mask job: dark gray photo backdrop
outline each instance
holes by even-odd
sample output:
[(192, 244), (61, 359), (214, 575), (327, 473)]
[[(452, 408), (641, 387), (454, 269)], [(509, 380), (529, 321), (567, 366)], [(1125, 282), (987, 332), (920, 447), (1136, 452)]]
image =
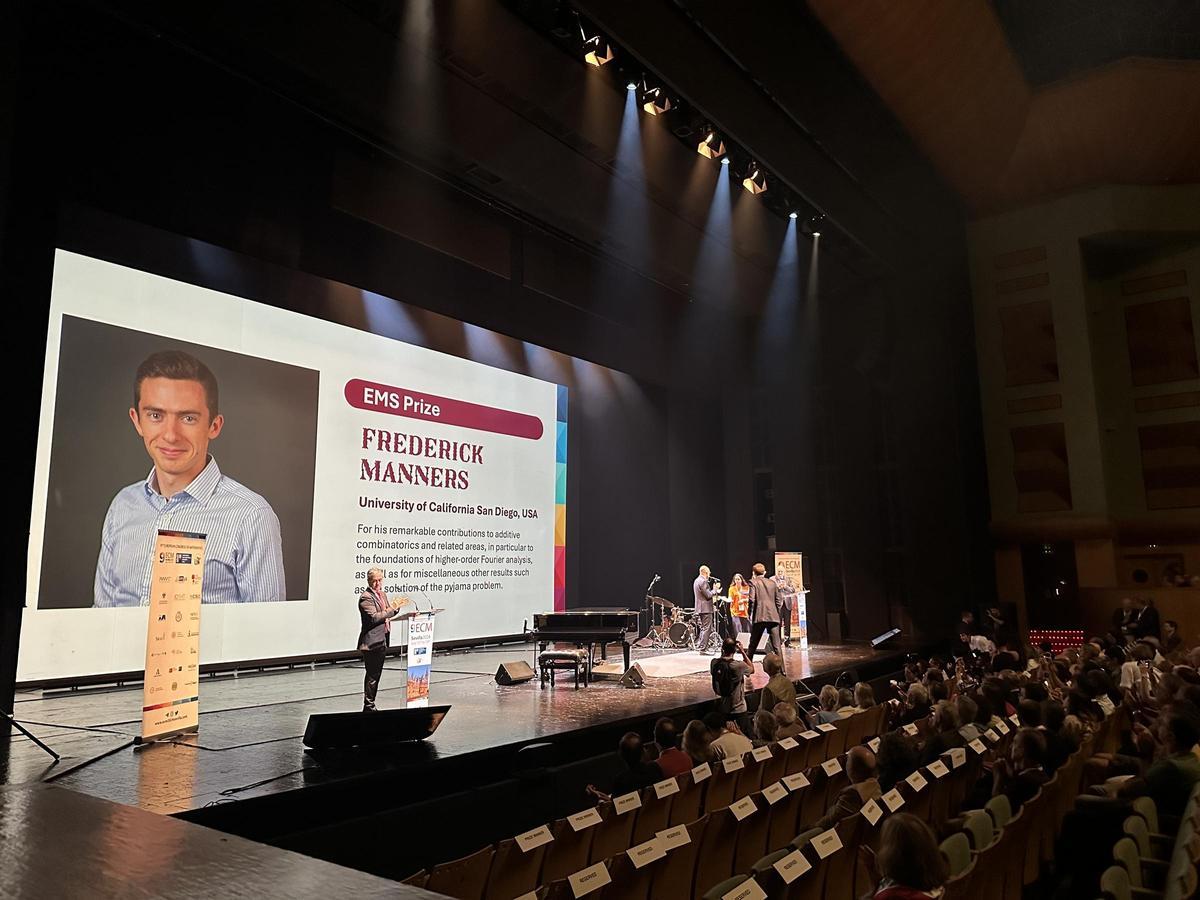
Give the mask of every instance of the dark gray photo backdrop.
[(266, 498), (280, 520), (288, 600), (307, 599), (312, 526), (319, 375), (317, 371), (65, 315), (62, 324), (38, 607), (44, 609), (92, 607), (93, 583), (104, 517), (113, 498), (122, 487), (144, 479), (153, 464), (128, 417), (137, 365), (154, 351), (174, 349), (189, 352), (209, 366), (218, 381), (220, 411), (225, 417), (223, 431), (208, 447), (224, 473)]

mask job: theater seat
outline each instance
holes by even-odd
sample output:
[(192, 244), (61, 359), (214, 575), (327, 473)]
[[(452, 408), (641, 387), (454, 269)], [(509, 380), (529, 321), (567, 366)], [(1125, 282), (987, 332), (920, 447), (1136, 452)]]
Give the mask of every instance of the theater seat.
[(940, 845), (941, 852), (946, 857), (949, 868), (950, 877), (958, 876), (964, 872), (971, 866), (972, 860), (970, 841), (962, 831), (948, 836)]
[(424, 889), (460, 900), (482, 900), (484, 890), (487, 884), (494, 853), (493, 849), (489, 846), (465, 857), (437, 866), (431, 870)]
[(483, 896), (485, 900), (509, 900), (532, 891), (539, 883), (539, 876), (547, 848), (545, 844), (524, 852), (513, 838), (500, 841), (496, 846), (491, 868)]
[(711, 888), (702, 895), (702, 900), (720, 900), (728, 893), (741, 885), (751, 877), (747, 875), (737, 875), (725, 880)]

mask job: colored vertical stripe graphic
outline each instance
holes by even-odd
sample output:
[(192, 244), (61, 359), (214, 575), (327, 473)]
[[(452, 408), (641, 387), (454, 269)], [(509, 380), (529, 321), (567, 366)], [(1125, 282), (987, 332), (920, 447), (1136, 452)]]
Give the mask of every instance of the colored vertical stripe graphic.
[(564, 611), (566, 607), (566, 515), (568, 428), (567, 422), (568, 404), (568, 388), (564, 385), (557, 385), (555, 466), (554, 585), (554, 611)]

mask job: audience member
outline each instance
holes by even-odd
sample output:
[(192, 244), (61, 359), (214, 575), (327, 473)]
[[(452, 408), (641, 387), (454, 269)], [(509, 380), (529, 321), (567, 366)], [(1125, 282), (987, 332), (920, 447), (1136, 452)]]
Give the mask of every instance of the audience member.
[(684, 731), (682, 742), (682, 748), (695, 767), (704, 763), (716, 763), (721, 757), (720, 752), (712, 747), (711, 736), (708, 727), (703, 721), (697, 719), (689, 722)]
[(837, 689), (831, 685), (824, 685), (821, 689), (818, 696), (820, 707), (816, 714), (817, 724), (826, 724), (838, 721), (841, 717), (837, 712), (839, 697)]
[(1039, 703), (1029, 699), (1019, 700), (1017, 707), (1017, 714), (1020, 726), (1035, 729), (1039, 728), (1042, 724), (1042, 707)]
[(674, 721), (668, 717), (662, 717), (655, 723), (653, 743), (646, 745), (647, 752), (646, 756), (647, 760), (656, 762), (665, 777), (669, 778), (691, 770), (694, 764), (688, 754), (679, 748), (679, 734)]
[(1161, 748), (1158, 757), (1148, 768), (1143, 778), (1136, 778), (1120, 786), (1116, 794), (1122, 797), (1148, 796), (1154, 800), (1160, 815), (1178, 816), (1182, 813), (1190, 792), (1200, 779), (1200, 759), (1195, 752), (1200, 736), (1200, 728), (1192, 712), (1169, 707), (1159, 715), (1157, 739)]
[(848, 688), (840, 688), (838, 691), (838, 705), (836, 711), (841, 718), (845, 718), (857, 712), (853, 692)]
[(1162, 654), (1166, 656), (1176, 652), (1182, 647), (1182, 639), (1178, 632), (1178, 622), (1168, 619), (1163, 622), (1162, 638), (1160, 642), (1160, 649)]
[(721, 758), (731, 758), (740, 756), (753, 749), (753, 743), (741, 730), (735, 722), (727, 720), (721, 712), (713, 712), (705, 716), (704, 723), (708, 728), (713, 749), (719, 752)]
[(657, 763), (643, 761), (643, 743), (641, 737), (632, 731), (622, 737), (618, 746), (618, 755), (625, 768), (614, 777), (611, 787), (610, 796), (614, 797), (640, 790), (664, 778), (663, 772)]
[(1006, 795), (1014, 814), (1026, 802), (1031, 799), (1048, 780), (1044, 767), (1046, 744), (1040, 731), (1028, 728), (1021, 728), (1012, 740), (1009, 759), (999, 758), (994, 762), (992, 772), (992, 796)]
[(723, 641), (721, 655), (709, 665), (713, 691), (718, 697), (718, 708), (729, 719), (737, 720), (743, 728), (748, 728), (748, 711), (745, 695), (745, 680), (755, 672), (754, 664), (741, 644), (728, 638)]
[(753, 720), (754, 730), (753, 746), (758, 747), (773, 743), (777, 740), (778, 722), (773, 713), (768, 709), (759, 709), (756, 713)]
[(783, 672), (782, 662), (779, 656), (773, 652), (767, 654), (763, 661), (763, 668), (770, 679), (760, 692), (759, 709), (773, 710), (779, 702), (795, 703), (797, 694), (793, 683)]
[(803, 732), (807, 730), (807, 725), (800, 718), (795, 703), (788, 703), (782, 702), (776, 704), (772, 710), (778, 723), (777, 739), (782, 740), (789, 737), (797, 737)]
[(877, 900), (927, 900), (940, 897), (948, 875), (947, 861), (940, 851), (936, 837), (928, 825), (914, 815), (898, 811), (883, 823), (876, 859), (879, 881), (873, 897)]
[(928, 718), (931, 710), (931, 704), (928, 689), (921, 682), (913, 682), (907, 689), (905, 706), (898, 722), (900, 726), (922, 721)]
[(921, 765), (927, 765), (937, 759), (944, 753), (955, 747), (963, 746), (964, 741), (959, 732), (960, 724), (958, 706), (950, 701), (941, 701), (933, 708), (932, 719), (933, 733), (925, 742), (921, 755)]
[(1146, 596), (1141, 599), (1141, 608), (1133, 629), (1133, 635), (1137, 638), (1152, 638), (1156, 640), (1161, 640), (1160, 616), (1153, 597)]
[(867, 800), (878, 798), (881, 794), (880, 785), (876, 775), (876, 764), (875, 755), (865, 746), (860, 745), (850, 749), (846, 755), (846, 773), (851, 783), (840, 791), (824, 817), (812, 826), (826, 830), (833, 827), (842, 820), (859, 813)]
[(1066, 719), (1065, 709), (1058, 700), (1047, 700), (1042, 707), (1042, 726), (1046, 747), (1045, 768), (1048, 775), (1052, 776), (1080, 746), (1078, 737), (1069, 734), (1064, 727)]
[(858, 682), (854, 688), (854, 695), (855, 707), (857, 711), (865, 711), (875, 706), (876, 702), (873, 689), (870, 684), (863, 682)]
[(916, 740), (902, 731), (892, 730), (881, 736), (876, 756), (877, 779), (882, 792), (887, 792), (917, 770), (920, 764), (920, 750)]

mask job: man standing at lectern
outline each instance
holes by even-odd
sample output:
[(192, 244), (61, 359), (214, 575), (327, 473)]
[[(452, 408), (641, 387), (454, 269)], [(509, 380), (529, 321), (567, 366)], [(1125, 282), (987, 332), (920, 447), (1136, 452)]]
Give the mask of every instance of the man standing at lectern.
[(765, 566), (761, 563), (756, 563), (753, 567), (750, 588), (753, 624), (750, 638), (749, 659), (753, 658), (764, 633), (769, 635), (769, 647), (779, 656), (782, 664), (785, 658), (780, 633), (782, 599), (779, 594), (779, 587), (775, 580), (766, 576)]
[(701, 627), (700, 635), (698, 639), (698, 649), (705, 653), (713, 630), (713, 596), (711, 572), (707, 565), (700, 565), (698, 576), (694, 582), (695, 613), (699, 620)]
[(366, 671), (364, 682), (364, 712), (376, 710), (375, 700), (390, 638), (391, 621), (409, 601), (402, 597), (390, 599), (381, 589), (384, 572), (380, 569), (372, 568), (367, 572), (368, 589), (360, 596), (359, 605), (361, 628), (357, 647), (362, 654)]

